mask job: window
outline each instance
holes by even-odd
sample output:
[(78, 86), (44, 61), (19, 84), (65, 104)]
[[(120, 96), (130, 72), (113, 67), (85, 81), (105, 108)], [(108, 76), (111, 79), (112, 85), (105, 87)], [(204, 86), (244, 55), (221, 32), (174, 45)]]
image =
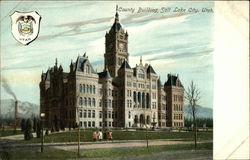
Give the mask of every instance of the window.
[(92, 110), (92, 118), (95, 118), (95, 110)]
[(99, 118), (102, 118), (102, 111), (99, 111)]
[(87, 85), (87, 93), (89, 93), (89, 85)]
[(92, 121), (92, 127), (95, 127), (95, 121)]
[(84, 94), (85, 92), (85, 84), (83, 84), (83, 88), (82, 89)]
[(114, 118), (114, 111), (112, 111), (112, 118)]
[(88, 98), (84, 97), (84, 105), (87, 106), (87, 99)]
[(92, 94), (92, 85), (90, 85), (90, 94)]
[(88, 110), (88, 118), (91, 118), (91, 110)]
[(82, 111), (80, 109), (80, 118), (82, 118), (83, 114), (82, 116)]
[(111, 102), (110, 98), (108, 102), (108, 107), (111, 107), (112, 102)]
[(82, 85), (80, 83), (80, 86), (79, 91), (82, 92)]
[(108, 111), (108, 118), (111, 118), (111, 111)]
[(87, 125), (87, 122), (85, 120), (84, 122), (84, 126), (86, 129)]
[(95, 94), (96, 90), (95, 86), (93, 86), (93, 94)]
[(99, 127), (102, 127), (102, 122), (99, 122)]
[(88, 127), (91, 127), (91, 121), (88, 121)]
[(83, 118), (87, 118), (87, 110), (84, 110), (83, 116), (85, 117)]
[(128, 116), (129, 120), (131, 117), (131, 112), (129, 111)]
[(86, 65), (86, 73), (90, 73), (90, 69), (89, 65)]
[(80, 96), (79, 105), (83, 105), (83, 98), (81, 97)]
[(95, 98), (92, 98), (92, 102), (94, 107), (96, 106), (96, 103)]
[(91, 98), (88, 98), (88, 106), (91, 106)]
[(105, 118), (107, 118), (107, 111), (105, 111)]

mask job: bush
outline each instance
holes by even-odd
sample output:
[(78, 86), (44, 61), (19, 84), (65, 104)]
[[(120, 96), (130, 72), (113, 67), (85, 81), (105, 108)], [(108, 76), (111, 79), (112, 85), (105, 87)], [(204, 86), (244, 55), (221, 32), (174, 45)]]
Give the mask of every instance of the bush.
[(36, 132), (37, 128), (37, 124), (38, 122), (36, 118), (34, 116), (33, 121), (33, 131)]
[(36, 134), (37, 138), (40, 138), (42, 132), (41, 131), (41, 123), (42, 122), (38, 121), (37, 122)]
[(30, 119), (27, 119), (26, 122), (24, 135), (24, 139), (27, 140), (31, 140), (29, 139), (33, 138), (32, 131), (32, 125), (33, 127), (32, 122)]
[(21, 122), (21, 131), (24, 132), (25, 130), (25, 119), (22, 119)]

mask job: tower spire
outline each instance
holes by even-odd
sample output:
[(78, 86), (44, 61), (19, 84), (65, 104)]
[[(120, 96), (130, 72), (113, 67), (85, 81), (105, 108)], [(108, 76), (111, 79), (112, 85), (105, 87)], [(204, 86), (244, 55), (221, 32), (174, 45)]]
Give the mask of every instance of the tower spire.
[(142, 56), (140, 56), (140, 64), (142, 64)]
[(57, 57), (55, 61), (55, 66), (57, 66)]
[(119, 22), (119, 18), (118, 9), (118, 5), (116, 5), (116, 11), (115, 18), (115, 22)]

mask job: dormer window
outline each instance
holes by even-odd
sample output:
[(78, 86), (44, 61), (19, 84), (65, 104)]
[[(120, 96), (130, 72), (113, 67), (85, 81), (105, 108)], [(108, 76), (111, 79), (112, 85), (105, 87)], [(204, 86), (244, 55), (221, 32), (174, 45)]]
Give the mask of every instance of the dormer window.
[(90, 73), (90, 69), (89, 65), (86, 65), (86, 73)]
[(140, 70), (138, 74), (138, 76), (140, 79), (144, 79), (145, 77), (144, 71), (142, 70)]

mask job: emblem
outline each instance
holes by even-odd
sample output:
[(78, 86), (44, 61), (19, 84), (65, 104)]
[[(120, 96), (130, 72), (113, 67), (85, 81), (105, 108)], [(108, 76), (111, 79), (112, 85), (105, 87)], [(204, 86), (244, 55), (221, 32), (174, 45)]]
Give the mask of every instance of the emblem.
[(40, 24), (41, 16), (36, 12), (19, 12), (15, 11), (11, 16), (12, 24), (12, 33), (15, 39), (24, 45), (27, 45), (37, 38), (37, 37), (39, 33)]

